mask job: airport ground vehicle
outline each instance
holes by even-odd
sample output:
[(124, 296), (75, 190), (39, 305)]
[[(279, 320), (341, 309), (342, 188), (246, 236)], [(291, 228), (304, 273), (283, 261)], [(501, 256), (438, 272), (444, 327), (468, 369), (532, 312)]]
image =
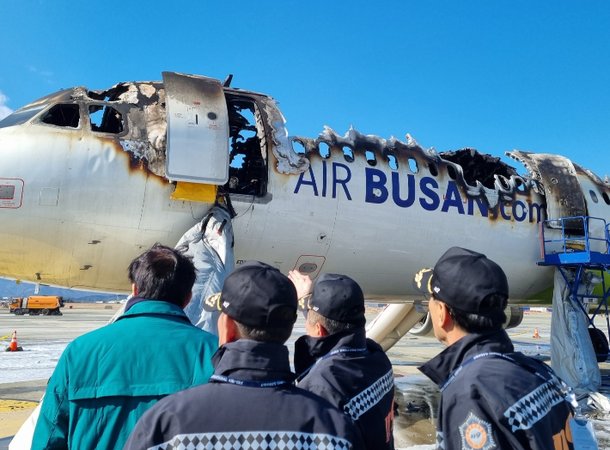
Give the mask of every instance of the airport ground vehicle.
[(64, 306), (63, 299), (61, 296), (42, 296), (32, 296), (21, 298), (13, 298), (9, 304), (9, 312), (19, 315), (29, 314), (32, 315), (62, 315), (60, 308)]

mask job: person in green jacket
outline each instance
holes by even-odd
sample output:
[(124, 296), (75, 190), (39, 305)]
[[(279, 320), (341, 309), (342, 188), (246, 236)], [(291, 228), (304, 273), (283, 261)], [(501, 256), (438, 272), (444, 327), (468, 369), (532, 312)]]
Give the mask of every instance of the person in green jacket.
[(157, 244), (131, 262), (128, 270), (134, 296), (127, 303), (124, 314), (114, 322), (77, 338), (69, 344), (61, 356), (48, 384), (33, 438), (32, 449), (121, 449), (136, 423), (143, 413), (163, 397), (181, 390), (206, 383), (213, 372), (211, 358), (217, 347), (217, 338), (191, 324), (182, 309), (188, 304), (196, 274), (192, 261), (174, 249)]

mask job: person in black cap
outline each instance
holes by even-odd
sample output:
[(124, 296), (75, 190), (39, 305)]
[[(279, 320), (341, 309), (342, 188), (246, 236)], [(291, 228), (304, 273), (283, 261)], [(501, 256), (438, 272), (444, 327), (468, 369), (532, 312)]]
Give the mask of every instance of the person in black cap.
[(358, 284), (348, 276), (336, 274), (323, 274), (313, 284), (308, 276), (294, 270), (289, 273), (289, 277), (295, 284), (299, 296), (300, 308), (306, 315), (306, 335), (299, 338), (295, 344), (294, 365), (299, 377), (296, 385), (328, 400), (356, 422), (362, 432), (367, 449), (381, 450), (394, 448), (393, 435), (393, 409), (394, 381), (391, 363), (379, 345), (365, 337), (365, 309), (363, 292)]
[(359, 430), (343, 413), (324, 400), (293, 385), (295, 376), (290, 369), (288, 350), (284, 344), (292, 332), (297, 312), (297, 296), (293, 284), (275, 268), (261, 262), (247, 262), (235, 269), (226, 279), (220, 296), (216, 297), (216, 306), (221, 312), (218, 322), (220, 348), (213, 358), (215, 370), (208, 385), (184, 391), (168, 397), (149, 410), (137, 424), (124, 449), (187, 449), (191, 448), (214, 449), (283, 449), (314, 448), (341, 450), (360, 450), (364, 448)]
[(453, 247), (443, 254), (433, 269), (422, 269), (415, 276), (415, 286), (429, 297), (429, 311), (436, 338), (449, 347), (419, 369), (442, 389), (437, 428), (437, 444), (444, 449), (573, 449), (571, 427), (573, 395), (546, 364), (516, 352), (503, 326), (509, 291), (506, 275), (500, 267), (484, 255), (464, 248)]

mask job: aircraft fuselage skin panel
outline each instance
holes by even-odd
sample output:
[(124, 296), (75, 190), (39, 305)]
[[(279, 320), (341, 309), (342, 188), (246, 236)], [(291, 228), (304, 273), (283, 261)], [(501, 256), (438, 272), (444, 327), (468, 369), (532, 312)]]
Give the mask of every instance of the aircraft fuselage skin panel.
[[(214, 100), (207, 101), (205, 88), (182, 103), (202, 96), (190, 110), (197, 118), (175, 122), (170, 115), (186, 113), (166, 105), (165, 86), (161, 82), (120, 83), (105, 91), (91, 91), (81, 87), (62, 91), (27, 105), (0, 122), (0, 147), (4, 156), (0, 169), (0, 274), (7, 277), (56, 285), (123, 292), (129, 288), (125, 268), (135, 256), (157, 241), (171, 246), (210, 209), (212, 203), (171, 199), (177, 182), (217, 183), (219, 194), (229, 198), (236, 214), (233, 221), (236, 262), (255, 258), (277, 266), (284, 274), (295, 267), (314, 276), (322, 272), (348, 273), (360, 282), (369, 298), (414, 296), (411, 278), (420, 267), (431, 266), (448, 247), (457, 245), (479, 250), (498, 262), (509, 273), (512, 301), (528, 299), (552, 285), (552, 269), (540, 267), (540, 224), (550, 215), (583, 212), (610, 220), (610, 185), (565, 158), (543, 155), (536, 158), (519, 151), (512, 156), (525, 162), (530, 174), (521, 175), (497, 158), (468, 149), (441, 153), (423, 148), (408, 135), (404, 141), (363, 134), (352, 128), (342, 136), (327, 127), (315, 138), (290, 136), (275, 100), (263, 94), (225, 87), (211, 80), (215, 87)], [(187, 145), (172, 147), (201, 123), (218, 131), (202, 147), (203, 157)], [(206, 172), (209, 158), (222, 163), (200, 180), (195, 175)], [(171, 98), (180, 98), (180, 88), (173, 87)], [(180, 163), (171, 165), (176, 154)]]

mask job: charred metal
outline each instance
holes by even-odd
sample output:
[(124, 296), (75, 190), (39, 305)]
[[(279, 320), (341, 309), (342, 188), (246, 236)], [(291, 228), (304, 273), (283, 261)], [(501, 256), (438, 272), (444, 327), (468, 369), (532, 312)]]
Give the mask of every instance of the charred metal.
[[(167, 138), (166, 95), (163, 82), (121, 82), (106, 90), (90, 90), (84, 87), (78, 87), (56, 93), (26, 107), (31, 108), (39, 104), (54, 103), (40, 119), (45, 124), (68, 129), (89, 131), (100, 140), (111, 140), (117, 147), (128, 155), (130, 170), (144, 171), (166, 179)], [(230, 154), (229, 182), (221, 188), (223, 192), (259, 196), (265, 195), (267, 188), (267, 155), (272, 143), (278, 144), (283, 132), (283, 120), (272, 98), (236, 89), (225, 89), (225, 95), (229, 118), (229, 138), (228, 147)]]
[(87, 91), (84, 95), (93, 100), (103, 101), (116, 106), (119, 111), (126, 115), (127, 120), (125, 133), (117, 136), (121, 147), (131, 155), (131, 167), (144, 167), (160, 177), (165, 177), (166, 137), (167, 127), (165, 105), (165, 92), (161, 83), (149, 82), (140, 83), (120, 83), (105, 91)]
[[(333, 155), (341, 155), (348, 163), (362, 157), (369, 166), (386, 165), (391, 171), (426, 172), (435, 177), (450, 177), (465, 195), (483, 200), (492, 209), (515, 200), (516, 195), (527, 196), (533, 193), (544, 195), (550, 204), (548, 217), (586, 214), (586, 205), (578, 187), (577, 175), (588, 177), (596, 187), (595, 195), (610, 205), (610, 181), (603, 181), (590, 171), (575, 165), (567, 159), (554, 155), (533, 155), (526, 152), (514, 151), (506, 154), (526, 165), (528, 176), (519, 176), (515, 169), (496, 157), (468, 148), (440, 153), (432, 148), (424, 149), (407, 133), (405, 141), (363, 134), (352, 127), (342, 136), (326, 126), (317, 138), (288, 136), (284, 119), (274, 99), (262, 94), (224, 87), (229, 123), (229, 181), (221, 187), (220, 192), (260, 197), (266, 197), (270, 154), (275, 156), (275, 170), (280, 174), (297, 175), (309, 169), (312, 157), (329, 158)], [(112, 141), (118, 151), (123, 151), (129, 159), (129, 168), (154, 175), (166, 181), (167, 135), (168, 131), (165, 88), (162, 82), (121, 82), (105, 90), (91, 90), (79, 87), (58, 92), (25, 106), (25, 110), (52, 104), (39, 119), (42, 123), (75, 131), (87, 130), (99, 139)]]
[(160, 177), (165, 177), (166, 134), (167, 126), (165, 115), (165, 93), (161, 83), (153, 82), (135, 82), (131, 83), (120, 83), (106, 90), (89, 90), (84, 87), (78, 87), (57, 93), (24, 107), (31, 107), (51, 101), (55, 103), (40, 119), (43, 124), (74, 129), (87, 129), (87, 121), (89, 130), (103, 139), (110, 138), (119, 144), (130, 156), (130, 166), (143, 168)]
[(340, 152), (348, 162), (352, 162), (357, 154), (365, 157), (369, 165), (376, 165), (381, 160), (386, 162), (392, 170), (397, 170), (403, 165), (414, 174), (425, 167), (432, 176), (448, 176), (456, 182), (468, 196), (483, 198), (492, 209), (500, 203), (512, 201), (517, 193), (526, 195), (531, 191), (540, 192), (535, 180), (518, 175), (514, 168), (502, 162), (499, 158), (480, 153), (473, 149), (467, 149), (438, 153), (433, 149), (424, 149), (408, 134), (405, 143), (393, 137), (387, 140), (374, 135), (364, 135), (351, 127), (342, 137), (329, 127), (325, 127), (321, 134), (315, 139), (297, 136), (291, 138), (292, 143), (301, 147), (302, 151), (294, 151), (302, 160), (293, 166), (299, 168), (299, 172), (307, 170), (309, 166), (308, 158), (313, 154), (326, 158), (330, 156), (320, 148), (322, 144), (329, 147), (330, 152)]
[(229, 181), (224, 187), (224, 191), (231, 193), (248, 195), (261, 196), (266, 193), (267, 183), (267, 140), (261, 109), (253, 98), (232, 94), (225, 91), (229, 120), (229, 152), (230, 156), (229, 175)]

